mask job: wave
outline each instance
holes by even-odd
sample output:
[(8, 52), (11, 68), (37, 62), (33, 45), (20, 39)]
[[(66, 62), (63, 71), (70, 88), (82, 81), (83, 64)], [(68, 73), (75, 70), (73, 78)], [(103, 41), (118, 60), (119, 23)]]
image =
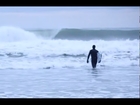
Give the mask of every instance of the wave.
[(20, 52), (10, 52), (8, 53), (4, 53), (2, 54), (1, 52), (0, 56), (4, 56), (13, 57), (22, 57), (26, 56), (24, 53)]
[[(64, 53), (62, 54), (54, 54), (44, 55), (40, 55), (40, 57), (49, 58), (58, 58), (56, 57), (61, 58), (71, 58), (69, 57), (73, 58), (77, 58), (75, 59), (80, 58), (86, 58), (87, 56), (87, 54), (72, 54)], [(115, 51), (112, 57), (112, 59), (125, 59), (126, 58), (132, 60), (138, 60), (140, 58), (137, 54), (137, 56), (131, 56), (130, 52), (126, 52), (128, 51), (124, 52), (121, 52), (115, 53)], [(0, 54), (0, 56), (6, 56), (15, 58), (20, 57), (25, 57), (26, 55), (27, 59), (29, 57), (30, 59), (30, 55), (22, 53), (23, 52), (10, 52), (8, 53)], [(102, 52), (102, 55), (105, 56), (109, 56), (107, 53), (109, 52)], [(32, 54), (31, 58), (33, 57), (37, 58), (35, 57), (38, 57), (38, 55), (34, 55), (34, 57)]]
[(46, 57), (86, 57), (86, 55), (84, 54), (74, 54), (76, 55), (72, 54), (68, 54), (64, 53), (65, 54), (55, 55), (49, 55)]
[(34, 33), (30, 32), (18, 27), (7, 26), (3, 26), (1, 27), (0, 28), (0, 42), (13, 42), (18, 41), (31, 40), (35, 40), (36, 39), (37, 40), (38, 39), (36, 35)]
[(63, 29), (61, 30), (60, 30), (56, 36), (55, 35), (54, 39), (61, 39), (76, 40), (93, 40), (97, 39), (98, 41), (98, 39), (103, 40), (109, 40), (116, 39), (114, 40), (123, 39), (121, 40), (126, 39), (131, 39), (129, 40), (139, 39), (139, 30), (108, 30), (110, 29), (106, 30), (91, 30), (85, 29), (87, 30), (83, 29)]
[(27, 56), (20, 52), (16, 53), (7, 53), (5, 54), (9, 57), (20, 57)]
[(117, 30), (109, 29), (101, 29), (103, 30), (95, 29), (65, 29), (57, 30), (53, 29), (35, 30), (26, 30), (19, 28), (15, 27), (3, 26), (4, 27), (0, 27), (0, 42), (10, 42), (21, 41), (25, 41), (27, 40), (32, 41), (40, 39), (49, 39), (51, 40), (56, 39), (54, 40), (58, 39), (65, 40), (63, 39), (72, 40), (122, 40), (131, 39), (129, 40), (139, 39), (139, 30), (137, 29), (121, 30), (122, 29)]
[[(84, 54), (70, 54), (65, 53), (61, 54), (57, 54), (59, 55), (55, 54), (51, 54), (43, 57), (52, 57), (50, 58), (55, 57), (86, 57), (86, 55)], [(9, 52), (7, 53), (2, 53), (4, 54), (0, 53), (0, 56), (4, 56), (13, 57), (20, 57), (29, 56), (21, 52)]]
[(48, 29), (40, 30), (42, 29), (38, 29), (36, 30), (27, 30), (30, 32), (34, 33), (36, 36), (47, 39), (53, 39), (57, 34), (60, 30), (54, 29)]

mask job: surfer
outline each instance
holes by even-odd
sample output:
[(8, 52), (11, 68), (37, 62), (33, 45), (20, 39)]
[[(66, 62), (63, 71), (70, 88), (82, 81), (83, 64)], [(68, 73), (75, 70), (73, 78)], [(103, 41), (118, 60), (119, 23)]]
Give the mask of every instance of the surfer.
[(93, 68), (96, 68), (97, 60), (97, 56), (98, 50), (94, 49), (97, 47), (94, 45), (93, 45), (91, 50), (89, 52), (87, 59), (87, 63), (89, 63), (89, 58), (91, 54), (91, 63)]

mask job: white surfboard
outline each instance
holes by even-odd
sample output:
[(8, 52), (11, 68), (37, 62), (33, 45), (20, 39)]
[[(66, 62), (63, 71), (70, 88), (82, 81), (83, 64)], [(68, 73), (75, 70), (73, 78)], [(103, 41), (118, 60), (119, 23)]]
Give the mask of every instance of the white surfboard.
[(98, 51), (97, 56), (97, 62), (100, 63), (102, 58), (102, 53), (101, 55)]

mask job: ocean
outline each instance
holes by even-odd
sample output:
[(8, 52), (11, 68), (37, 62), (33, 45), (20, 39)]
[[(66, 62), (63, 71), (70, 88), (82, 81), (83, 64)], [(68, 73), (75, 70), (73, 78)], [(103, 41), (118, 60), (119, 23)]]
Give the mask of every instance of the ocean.
[[(140, 42), (139, 37), (139, 29), (73, 29), (65, 28), (60, 30), (56, 29), (25, 29), (16, 27), (8, 26), (2, 26), (0, 29), (0, 98), (139, 98), (139, 54), (140, 56), (139, 50), (140, 50), (139, 46)], [(92, 69), (91, 63), (86, 63), (88, 53), (91, 48), (93, 44), (96, 45), (96, 49), (102, 54), (102, 59), (101, 63), (98, 63), (96, 69)]]

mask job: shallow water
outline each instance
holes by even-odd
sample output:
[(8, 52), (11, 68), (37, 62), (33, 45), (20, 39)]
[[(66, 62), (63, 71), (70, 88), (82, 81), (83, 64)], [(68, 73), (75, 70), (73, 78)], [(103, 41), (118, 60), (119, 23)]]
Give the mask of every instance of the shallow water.
[(17, 98), (21, 97), (22, 98), (26, 97), (35, 98), (43, 97), (44, 98), (138, 98), (139, 96), (139, 78), (138, 67), (131, 68), (111, 68), (99, 67), (96, 69), (87, 68), (75, 69), (66, 68), (60, 69), (51, 68), (49, 69), (31, 69), (33, 70), (28, 69), (16, 70), (10, 69), (4, 70), (0, 70), (0, 97), (2, 98), (6, 97)]

